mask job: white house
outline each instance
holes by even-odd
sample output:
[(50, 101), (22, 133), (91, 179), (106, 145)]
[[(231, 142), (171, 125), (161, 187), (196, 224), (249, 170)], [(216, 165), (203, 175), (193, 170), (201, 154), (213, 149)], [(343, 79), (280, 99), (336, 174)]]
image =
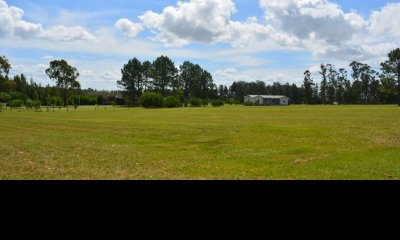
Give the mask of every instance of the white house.
[(289, 98), (285, 96), (271, 95), (249, 95), (244, 98), (245, 103), (246, 102), (250, 102), (254, 103), (258, 105), (271, 106), (288, 106), (289, 104)]

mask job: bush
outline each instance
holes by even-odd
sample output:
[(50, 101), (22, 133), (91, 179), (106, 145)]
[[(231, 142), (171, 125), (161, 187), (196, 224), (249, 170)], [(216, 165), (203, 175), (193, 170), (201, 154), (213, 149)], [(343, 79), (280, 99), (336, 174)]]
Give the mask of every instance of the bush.
[(224, 102), (222, 100), (216, 99), (214, 101), (213, 99), (211, 103), (213, 107), (219, 107), (224, 106)]
[(226, 104), (231, 105), (235, 104), (235, 103), (234, 99), (230, 98), (225, 101)]
[(206, 107), (208, 107), (209, 104), (209, 100), (208, 99), (205, 99), (201, 100), (201, 106)]
[(9, 94), (2, 92), (0, 94), (0, 102), (4, 102), (3, 103), (7, 102), (11, 100), (11, 96)]
[(244, 105), (247, 106), (253, 106), (256, 104), (252, 102), (244, 102)]
[(74, 105), (72, 106), (79, 105), (80, 105), (80, 96), (72, 95), (74, 96), (70, 96), (68, 100), (68, 105)]
[(32, 99), (27, 99), (25, 103), (25, 107), (28, 109), (32, 109), (34, 106), (34, 101), (30, 100)]
[(190, 101), (190, 106), (193, 107), (200, 107), (202, 102), (201, 103), (201, 99), (194, 97), (196, 98), (191, 98)]
[(13, 100), (10, 101), (10, 106), (13, 108), (18, 108), (22, 107), (23, 103), (23, 100), (17, 99)]
[(41, 111), (41, 101), (37, 100), (35, 102), (34, 100), (33, 106), (35, 109), (35, 111)]
[(46, 100), (47, 105), (51, 107), (53, 109), (53, 113), (56, 106), (57, 106), (61, 109), (63, 104), (63, 100), (59, 97), (54, 96), (50, 97), (47, 97)]
[(174, 97), (167, 97), (164, 102), (164, 105), (169, 108), (176, 108), (181, 106), (180, 100), (178, 98)]
[(81, 96), (80, 99), (80, 105), (87, 106), (92, 106), (96, 105), (97, 101), (97, 99), (92, 97), (86, 96)]
[(139, 101), (141, 106), (145, 108), (162, 108), (163, 106), (163, 98), (160, 94), (152, 92), (151, 92), (144, 94)]

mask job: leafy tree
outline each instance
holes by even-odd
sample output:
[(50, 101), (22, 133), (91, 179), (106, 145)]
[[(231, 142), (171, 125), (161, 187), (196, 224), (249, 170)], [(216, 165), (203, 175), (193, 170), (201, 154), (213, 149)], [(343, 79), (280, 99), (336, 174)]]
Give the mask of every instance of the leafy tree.
[(388, 56), (388, 60), (385, 61), (381, 63), (381, 68), (383, 72), (394, 79), (397, 79), (397, 89), (398, 105), (400, 108), (400, 48), (397, 48), (389, 53)]
[(341, 68), (339, 71), (337, 81), (336, 96), (337, 102), (338, 102), (342, 104), (346, 102), (345, 99), (346, 96), (345, 95), (347, 88), (346, 84), (348, 80), (347, 79), (347, 72), (345, 69)]
[(142, 68), (143, 80), (143, 84), (144, 92), (148, 92), (147, 91), (150, 87), (150, 81), (152, 70), (152, 63), (148, 61), (146, 61), (142, 63)]
[(180, 77), (182, 82), (184, 94), (184, 98), (187, 99), (189, 99), (191, 94), (191, 88), (195, 85), (194, 81), (196, 76), (195, 67), (196, 66), (192, 63), (188, 61), (185, 61), (180, 67)]
[(327, 74), (328, 68), (323, 64), (322, 63), (320, 67), (321, 71), (319, 72), (322, 78), (322, 80), (320, 86), (320, 97), (323, 104), (327, 104), (328, 86), (327, 78)]
[(354, 91), (357, 95), (357, 99), (359, 99), (361, 103), (366, 104), (377, 103), (378, 101), (377, 97), (378, 93), (377, 80), (376, 78), (377, 74), (368, 64), (364, 64), (356, 61), (353, 61), (350, 65), (352, 69), (352, 76), (354, 80), (353, 87)]
[(326, 66), (328, 70), (328, 76), (327, 74), (328, 79), (328, 83), (327, 98), (329, 103), (337, 102), (337, 98), (336, 94), (337, 90), (337, 80), (338, 74), (334, 66), (335, 65), (329, 64)]
[(65, 60), (55, 60), (50, 62), (50, 66), (47, 70), (46, 68), (46, 73), (49, 77), (51, 79), (56, 81), (56, 85), (60, 88), (62, 93), (65, 108), (68, 104), (68, 97), (69, 91), (74, 90), (80, 89), (80, 83), (76, 80), (79, 76), (79, 74), (78, 70), (74, 67), (70, 66)]
[(381, 83), (381, 85), (379, 89), (380, 94), (384, 100), (385, 105), (386, 104), (393, 103), (397, 103), (397, 90), (396, 92), (397, 85), (396, 81), (397, 82), (394, 78), (383, 75), (380, 79)]
[(169, 58), (166, 56), (161, 56), (156, 59), (153, 63), (153, 69), (152, 73), (153, 83), (154, 86), (156, 91), (160, 92), (163, 96), (165, 96), (168, 88), (172, 87), (172, 83), (175, 78), (178, 71), (175, 66), (173, 61)]
[(311, 72), (308, 70), (306, 70), (304, 74), (304, 86), (303, 84), (304, 90), (304, 102), (307, 104), (312, 104), (313, 102), (313, 87), (314, 85), (313, 80), (311, 77)]
[(127, 64), (125, 64), (121, 70), (122, 76), (121, 80), (117, 82), (118, 86), (126, 90), (129, 95), (131, 96), (132, 104), (134, 105), (137, 100), (137, 99), (141, 94), (143, 90), (143, 78), (142, 65), (140, 61), (136, 58), (129, 60)]
[(4, 73), (4, 76), (8, 76), (10, 69), (11, 71), (11, 66), (8, 60), (5, 56), (0, 56), (0, 77), (4, 77), (3, 76)]

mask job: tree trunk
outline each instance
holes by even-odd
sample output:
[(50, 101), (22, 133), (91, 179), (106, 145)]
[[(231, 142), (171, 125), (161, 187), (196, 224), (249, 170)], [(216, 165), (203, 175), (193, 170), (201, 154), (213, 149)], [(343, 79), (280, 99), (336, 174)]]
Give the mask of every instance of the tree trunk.
[(136, 106), (135, 105), (135, 93), (132, 93), (132, 107)]

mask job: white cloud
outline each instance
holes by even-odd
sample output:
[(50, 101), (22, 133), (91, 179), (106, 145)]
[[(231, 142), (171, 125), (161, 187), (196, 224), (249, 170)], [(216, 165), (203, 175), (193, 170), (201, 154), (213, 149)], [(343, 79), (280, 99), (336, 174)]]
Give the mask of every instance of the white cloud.
[(11, 8), (4, 0), (0, 0), (0, 38), (4, 38), (7, 36), (17, 36), (25, 39), (34, 36), (42, 30), (42, 25), (28, 22), (22, 20), (24, 13), (22, 9), (11, 6)]
[(4, 0), (0, 0), (0, 38), (12, 37), (16, 36), (25, 39), (38, 37), (39, 38), (56, 41), (64, 41), (87, 40), (94, 40), (95, 36), (82, 27), (78, 26), (74, 27), (57, 26), (52, 28), (48, 30), (43, 29), (42, 25), (39, 23), (33, 23), (22, 20), (24, 14), (24, 10), (13, 6), (9, 6)]
[(50, 55), (46, 55), (48, 56), (43, 56), (42, 59), (46, 61), (50, 61), (55, 59), (54, 56)]
[(340, 44), (342, 41), (349, 40), (366, 26), (366, 23), (363, 18), (354, 12), (348, 13), (344, 13), (340, 6), (327, 0), (278, 0), (260, 0), (261, 7), (265, 10), (266, 18), (270, 21), (274, 21), (279, 25), (281, 30), (290, 34), (292, 34), (301, 39), (310, 39), (310, 35), (315, 37), (317, 39), (322, 40), (330, 44)]
[(295, 39), (293, 45), (312, 52), (315, 58), (319, 59), (323, 59), (331, 61), (340, 60), (350, 61), (354, 60), (370, 62), (378, 61), (392, 49), (398, 47), (400, 43), (400, 14), (400, 3), (389, 3), (380, 10), (372, 12), (368, 19), (365, 19), (356, 12), (344, 12), (340, 6), (327, 0), (260, 0), (260, 6), (264, 9), (265, 13), (266, 21), (274, 27), (277, 32), (284, 34)]
[(54, 41), (68, 42), (72, 41), (81, 40), (94, 40), (97, 38), (92, 34), (87, 31), (87, 30), (80, 26), (74, 27), (57, 26), (47, 30), (45, 30), (38, 34), (38, 37), (41, 38)]
[(393, 40), (396, 39), (396, 40), (400, 39), (400, 3), (389, 3), (379, 11), (374, 11), (370, 18), (370, 25), (369, 29), (371, 34), (376, 38), (380, 38)]
[(126, 35), (130, 37), (134, 37), (138, 35), (143, 29), (143, 27), (141, 24), (132, 22), (128, 19), (120, 19), (115, 23), (115, 27), (121, 31)]
[(244, 46), (254, 41), (267, 38), (273, 34), (273, 28), (270, 26), (259, 24), (255, 17), (251, 17), (245, 22), (231, 21), (231, 15), (236, 12), (236, 6), (232, 0), (191, 0), (188, 2), (178, 2), (176, 7), (170, 6), (165, 8), (161, 14), (150, 11), (139, 17), (145, 26), (153, 31), (158, 35), (153, 39), (164, 43), (168, 46), (173, 46), (178, 47), (192, 43), (201, 43), (210, 44), (222, 42), (231, 44), (236, 47), (240, 46)]
[(219, 86), (220, 84), (230, 86), (234, 82), (240, 81), (244, 81), (248, 82), (257, 80), (255, 78), (234, 68), (227, 68), (229, 69), (218, 70), (212, 75)]
[(242, 81), (249, 82), (253, 82), (258, 80), (263, 81), (267, 84), (271, 84), (275, 82), (286, 83), (295, 83), (301, 86), (303, 79), (302, 80), (304, 69), (289, 69), (291, 70), (275, 69), (253, 68), (242, 71), (235, 68), (226, 68), (228, 69), (218, 70), (213, 74), (215, 80), (218, 85), (220, 84), (224, 85), (231, 86), (233, 82)]

